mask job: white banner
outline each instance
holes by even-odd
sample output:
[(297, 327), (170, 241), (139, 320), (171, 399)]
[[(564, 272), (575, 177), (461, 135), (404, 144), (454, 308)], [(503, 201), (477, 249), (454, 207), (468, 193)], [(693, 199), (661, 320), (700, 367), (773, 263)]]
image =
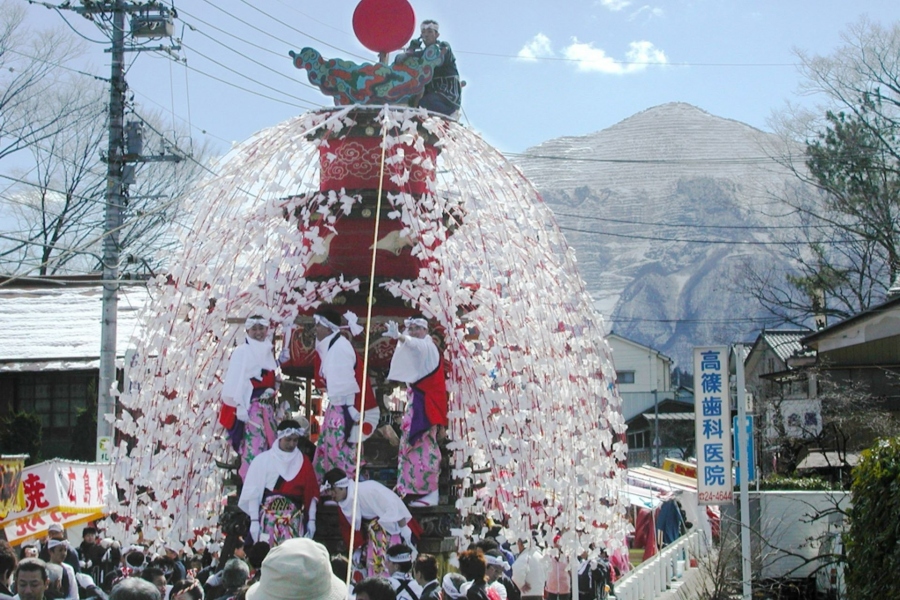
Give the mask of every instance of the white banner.
[(731, 434), (731, 411), (729, 393), (729, 348), (724, 346), (694, 348), (695, 431), (697, 467), (698, 497), (700, 504), (727, 504), (733, 502), (733, 492)]
[(55, 523), (70, 526), (100, 518), (107, 513), (107, 501), (110, 491), (111, 465), (60, 460), (52, 460), (23, 469), (18, 491), (21, 509), (0, 516), (0, 525), (4, 530), (9, 543), (16, 545), (30, 539), (43, 536), (50, 524)]

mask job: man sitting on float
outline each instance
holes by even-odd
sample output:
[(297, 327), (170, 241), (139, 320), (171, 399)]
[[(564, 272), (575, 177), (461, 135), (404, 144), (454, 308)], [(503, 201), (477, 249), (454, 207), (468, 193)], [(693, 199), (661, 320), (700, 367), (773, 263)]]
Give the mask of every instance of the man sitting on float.
[(439, 32), (439, 23), (434, 20), (426, 20), (421, 23), (420, 30), (420, 37), (412, 40), (405, 51), (397, 55), (394, 62), (401, 62), (410, 57), (421, 57), (427, 48), (436, 44), (440, 47), (443, 58), (442, 63), (434, 68), (432, 78), (426, 85), (421, 97), (418, 101), (418, 106), (437, 113), (450, 116), (460, 110), (461, 102), (461, 86), (455, 58), (449, 44), (443, 41), (438, 42)]
[(287, 418), (278, 425), (276, 446), (258, 455), (251, 464), (246, 476), (238, 503), (239, 508), (251, 517), (250, 534), (254, 542), (264, 541), (273, 546), (284, 540), (303, 536), (312, 538), (316, 529), (316, 512), (320, 495), (318, 483), (310, 461), (298, 449), (298, 442), (308, 434), (308, 423)]

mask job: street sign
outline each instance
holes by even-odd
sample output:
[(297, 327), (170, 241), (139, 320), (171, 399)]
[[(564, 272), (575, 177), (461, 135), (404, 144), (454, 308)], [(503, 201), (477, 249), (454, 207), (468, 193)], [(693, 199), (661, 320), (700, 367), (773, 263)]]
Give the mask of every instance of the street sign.
[(112, 437), (108, 436), (101, 436), (97, 438), (96, 457), (96, 462), (101, 463), (109, 462), (111, 458), (110, 454), (112, 447)]
[(695, 413), (695, 430), (697, 465), (698, 493), (699, 505), (728, 504), (733, 502), (731, 437), (725, 429), (731, 406), (729, 394), (729, 348), (721, 347), (694, 347)]
[[(737, 461), (736, 455), (740, 438), (746, 438), (746, 446), (748, 461), (748, 482), (755, 480), (755, 470), (753, 424), (753, 415), (746, 415), (746, 425), (743, 432), (739, 432), (737, 416), (733, 417), (732, 432), (733, 430), (733, 445), (735, 456), (735, 461)], [(740, 470), (741, 466), (738, 462), (736, 469), (735, 481), (740, 482)]]

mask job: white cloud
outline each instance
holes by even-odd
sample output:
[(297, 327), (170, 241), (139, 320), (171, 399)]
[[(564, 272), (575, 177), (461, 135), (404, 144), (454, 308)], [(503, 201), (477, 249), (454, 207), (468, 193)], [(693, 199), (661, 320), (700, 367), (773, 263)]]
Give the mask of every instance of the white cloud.
[(633, 73), (645, 70), (649, 64), (666, 64), (668, 60), (664, 52), (656, 48), (651, 42), (645, 41), (631, 42), (624, 61), (619, 61), (607, 55), (603, 49), (594, 47), (592, 43), (581, 43), (574, 37), (572, 44), (563, 49), (563, 56), (570, 60), (577, 61), (577, 67), (579, 71), (596, 72), (619, 75)]
[(517, 55), (520, 59), (528, 61), (534, 61), (540, 58), (552, 57), (554, 54), (551, 45), (550, 39), (542, 33), (539, 33), (527, 43), (519, 51)]
[(622, 10), (632, 4), (631, 0), (599, 0), (599, 4), (608, 9), (615, 12)]
[(658, 7), (652, 7), (649, 5), (644, 5), (629, 15), (629, 20), (635, 20), (642, 17), (648, 20), (650, 19), (663, 17), (665, 13), (663, 9)]

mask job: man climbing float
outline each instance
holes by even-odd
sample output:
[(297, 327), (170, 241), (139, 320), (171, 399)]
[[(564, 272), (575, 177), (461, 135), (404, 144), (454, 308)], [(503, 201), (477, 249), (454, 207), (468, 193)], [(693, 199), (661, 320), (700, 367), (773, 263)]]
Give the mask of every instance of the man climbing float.
[(398, 477), (395, 489), (400, 496), (410, 496), (410, 506), (425, 506), (438, 504), (438, 478), (440, 470), (441, 455), (439, 440), (444, 436), (448, 421), (448, 404), (443, 365), (440, 352), (428, 332), (428, 322), (423, 318), (410, 318), (405, 321), (405, 331), (401, 334), (397, 322), (388, 322), (383, 335), (398, 340), (387, 379), (407, 383), (407, 406), (401, 425), (401, 435), (398, 459)]

